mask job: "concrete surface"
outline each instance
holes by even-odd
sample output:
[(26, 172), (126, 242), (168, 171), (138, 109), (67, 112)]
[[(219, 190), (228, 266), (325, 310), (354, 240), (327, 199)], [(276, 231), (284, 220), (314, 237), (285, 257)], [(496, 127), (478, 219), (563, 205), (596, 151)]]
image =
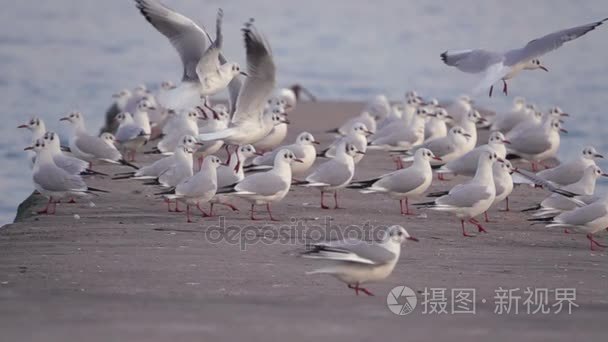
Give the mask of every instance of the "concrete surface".
[[(143, 186), (138, 181), (112, 181), (103, 176), (88, 179), (89, 184), (112, 192), (94, 199), (94, 208), (87, 201), (58, 205), (56, 216), (39, 216), (31, 213), (44, 205), (40, 196), (33, 196), (22, 209), (17, 222), (0, 228), (0, 330), (3, 341), (168, 341), (235, 340), (258, 341), (281, 340), (297, 341), (326, 340), (362, 341), (445, 340), (490, 340), (499, 341), (596, 340), (605, 339), (608, 308), (608, 271), (605, 252), (590, 252), (585, 236), (529, 225), (520, 209), (529, 207), (545, 195), (542, 189), (516, 188), (511, 198), (511, 212), (500, 212), (495, 208), (490, 212), (491, 222), (485, 225), (490, 233), (471, 238), (461, 237), (459, 223), (450, 214), (421, 211), (409, 217), (399, 216), (398, 203), (380, 195), (363, 195), (351, 190), (341, 192), (342, 210), (322, 210), (318, 208), (319, 191), (295, 187), (283, 202), (274, 205), (274, 212), (283, 222), (248, 221), (247, 203), (235, 200), (241, 212), (232, 213), (221, 207), (216, 212), (225, 217), (226, 225), (242, 227), (251, 241), (244, 250), (239, 243), (210, 242), (218, 218), (196, 218), (196, 223), (186, 224), (184, 214), (167, 213), (164, 203), (152, 195), (159, 189)], [(327, 217), (338, 232), (350, 225), (382, 226), (399, 223), (421, 242), (406, 244), (394, 273), (385, 281), (367, 286), (376, 296), (358, 296), (332, 277), (304, 275), (317, 263), (294, 256), (303, 248), (295, 232), (312, 234), (311, 230), (288, 230), (293, 218), (308, 226), (323, 225)], [(290, 141), (305, 128), (326, 145), (332, 138), (323, 132), (361, 109), (361, 103), (301, 103), (291, 116)], [(422, 305), (424, 288), (447, 288), (449, 312), (452, 288), (476, 288), (476, 314), (424, 314)], [(576, 307), (572, 313), (526, 314), (524, 289), (576, 288)], [(386, 298), (391, 288), (404, 284), (418, 292), (418, 305), (413, 313), (401, 317), (387, 309)], [(385, 154), (373, 152), (358, 165), (356, 178), (363, 179), (392, 170), (393, 164)], [(495, 289), (520, 289), (519, 314), (495, 314)], [(434, 181), (432, 191), (447, 189), (464, 178), (443, 182)], [(108, 174), (124, 170), (118, 166), (100, 165), (95, 168)], [(289, 240), (271, 243), (277, 234)], [(548, 304), (556, 303), (551, 292)]]

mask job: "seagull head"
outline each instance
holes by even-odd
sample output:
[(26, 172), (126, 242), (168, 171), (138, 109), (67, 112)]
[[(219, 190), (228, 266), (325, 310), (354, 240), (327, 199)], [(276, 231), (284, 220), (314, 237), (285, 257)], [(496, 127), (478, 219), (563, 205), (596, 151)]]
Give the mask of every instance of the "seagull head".
[(529, 62), (528, 62), (524, 68), (524, 69), (529, 70), (533, 70), (540, 69), (545, 71), (546, 72), (550, 71), (546, 67), (542, 65), (541, 61), (538, 59), (533, 59)]
[(426, 148), (421, 148), (416, 151), (416, 152), (414, 156), (415, 160), (419, 160), (421, 159), (427, 161), (435, 160), (439, 161), (443, 160), (439, 157), (435, 156), (433, 152), (430, 150)]
[(396, 243), (400, 244), (407, 240), (418, 242), (419, 240), (409, 234), (405, 228), (399, 225), (394, 225), (389, 227), (385, 233), (385, 240), (392, 242), (396, 242)]
[(489, 138), (489, 144), (510, 144), (511, 142), (505, 138), (504, 134), (498, 131), (494, 131), (496, 132), (492, 132)]
[(312, 134), (311, 134), (307, 132), (302, 132), (298, 137), (296, 141), (296, 144), (303, 145), (309, 145), (316, 144), (318, 145), (319, 143), (320, 142), (316, 141)]
[(43, 121), (39, 118), (35, 117), (31, 119), (26, 123), (21, 125), (20, 125), (16, 128), (26, 128), (29, 130), (33, 132), (39, 130), (45, 130), (45, 125)]
[(603, 155), (598, 153), (595, 148), (591, 146), (587, 146), (582, 150), (582, 154), (583, 158), (592, 160), (598, 158), (604, 158), (604, 156)]

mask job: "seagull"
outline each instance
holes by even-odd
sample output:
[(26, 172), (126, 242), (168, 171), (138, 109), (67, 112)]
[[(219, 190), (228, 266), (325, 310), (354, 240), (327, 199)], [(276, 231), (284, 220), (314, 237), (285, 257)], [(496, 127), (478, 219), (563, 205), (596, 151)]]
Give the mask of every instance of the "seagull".
[[(222, 104), (219, 104), (212, 107), (212, 116), (198, 122), (202, 121), (206, 124), (199, 128), (199, 133), (205, 133), (216, 132), (227, 128), (230, 119), (230, 115), (227, 107)], [(219, 151), (224, 144), (225, 143), (221, 140), (212, 141), (206, 142), (196, 151), (195, 156), (198, 160), (199, 167), (205, 157), (214, 154)], [(204, 108), (200, 107), (196, 108), (204, 114)]]
[(270, 48), (266, 41), (258, 31), (250, 20), (243, 29), (248, 68), (248, 75), (239, 93), (236, 103), (236, 108), (231, 121), (227, 129), (213, 133), (199, 134), (198, 139), (202, 141), (216, 140), (220, 139), (231, 145), (238, 145), (251, 144), (257, 142), (269, 133), (273, 127), (270, 121), (263, 114), (267, 99), (271, 94), (275, 86), (275, 67)]
[(359, 162), (363, 158), (364, 154), (367, 150), (368, 144), (367, 136), (371, 134), (371, 133), (364, 124), (359, 122), (352, 125), (350, 130), (346, 135), (335, 140), (328, 148), (323, 151), (319, 152), (319, 156), (331, 158), (335, 157), (337, 153), (336, 152), (340, 147), (342, 143), (348, 143), (353, 144), (355, 148), (359, 151), (364, 153), (358, 154), (354, 157), (355, 164)]
[(477, 168), (477, 162), (482, 151), (496, 152), (499, 158), (504, 159), (506, 155), (506, 149), (505, 144), (510, 144), (510, 141), (506, 140), (504, 135), (499, 130), (491, 133), (487, 144), (479, 146), (468, 152), (458, 158), (451, 161), (440, 167), (437, 171), (439, 174), (448, 173), (456, 175), (461, 175), (471, 177), (475, 175)]
[(59, 121), (67, 121), (72, 128), (69, 141), (70, 151), (77, 157), (90, 163), (96, 160), (104, 161), (109, 163), (126, 165), (138, 170), (138, 167), (126, 161), (118, 150), (108, 145), (105, 140), (99, 137), (88, 134), (85, 125), (83, 115), (79, 112), (72, 112), (66, 117), (62, 117)]
[(185, 135), (182, 139), (180, 143), (176, 148), (175, 152), (161, 159), (157, 160), (151, 164), (142, 167), (138, 170), (134, 172), (117, 173), (112, 179), (116, 180), (121, 179), (132, 179), (141, 180), (156, 179), (162, 175), (165, 171), (174, 166), (176, 162), (174, 154), (179, 153), (177, 149), (181, 149), (185, 147), (192, 150), (196, 150), (196, 148), (203, 145), (203, 143), (197, 142), (193, 136)]
[(585, 170), (590, 166), (595, 166), (596, 164), (595, 160), (598, 158), (604, 158), (603, 154), (599, 154), (593, 146), (586, 146), (576, 158), (563, 163), (553, 168), (541, 171), (537, 173), (537, 176), (562, 186), (568, 185), (576, 182), (581, 179)]
[(117, 114), (116, 119), (119, 123), (119, 125), (115, 137), (117, 143), (123, 147), (127, 156), (129, 156), (129, 161), (134, 161), (135, 157), (136, 151), (143, 147), (148, 141), (150, 134), (146, 133), (145, 129), (135, 122), (131, 114), (127, 112)]
[[(466, 145), (469, 139), (471, 139), (471, 135), (465, 131), (461, 126), (455, 126), (451, 128), (446, 137), (438, 138), (421, 144), (415, 147), (411, 152), (415, 153), (418, 149), (425, 148), (433, 152), (434, 155), (440, 158), (439, 160), (433, 158), (430, 162), (431, 166), (439, 167), (439, 166), (452, 161), (460, 157), (468, 152)], [(403, 162), (407, 162), (411, 161), (413, 157), (410, 156), (402, 159)], [(439, 174), (440, 179), (443, 179), (442, 174)]]
[(275, 156), (283, 149), (288, 149), (293, 152), (297, 159), (301, 160), (303, 162), (292, 164), (292, 176), (300, 176), (306, 173), (314, 163), (316, 159), (316, 150), (315, 145), (319, 144), (311, 134), (307, 132), (302, 132), (297, 136), (296, 140), (293, 144), (282, 146), (272, 151), (256, 157), (252, 160), (251, 164), (245, 167), (245, 171), (251, 171), (266, 170), (272, 168)]
[(590, 250), (595, 250), (594, 246), (601, 247), (608, 247), (594, 240), (593, 235), (608, 228), (608, 197), (603, 197), (587, 205), (577, 208), (573, 210), (564, 212), (554, 217), (529, 219), (529, 221), (533, 221), (546, 223), (546, 227), (550, 228), (553, 227), (574, 228), (587, 233), (586, 236), (590, 243)]
[(94, 174), (101, 175), (108, 175), (89, 169), (88, 167), (89, 163), (85, 161), (65, 154), (61, 149), (59, 136), (53, 132), (46, 132), (43, 136), (43, 138), (45, 145), (52, 157), (54, 163), (60, 168), (61, 168), (71, 175), (90, 175)]
[(183, 66), (182, 82), (174, 89), (165, 92), (159, 100), (165, 108), (174, 109), (191, 109), (200, 103), (201, 97), (213, 95), (227, 87), (234, 77), (241, 74), (239, 65), (235, 63), (226, 63), (221, 65), (219, 60), (223, 43), (223, 38), (221, 28), (223, 16), (223, 12), (220, 8), (217, 13), (216, 28), (216, 38), (210, 46), (206, 48), (207, 33), (189, 18), (172, 10), (155, 0), (135, 0), (137, 7), (148, 22), (162, 34), (167, 37), (180, 56)]
[[(498, 162), (493, 165), (493, 176), (496, 192), (494, 201), (492, 205), (498, 204), (504, 200), (506, 201), (505, 211), (509, 211), (509, 204), (508, 197), (512, 192), (514, 185), (513, 186), (512, 174), (515, 169), (512, 165), (509, 160), (503, 160), (502, 162)], [(489, 222), (487, 211), (484, 212), (485, 222)]]
[(401, 226), (393, 225), (386, 230), (381, 241), (377, 242), (364, 241), (350, 238), (343, 240), (316, 243), (312, 244), (307, 252), (302, 253), (302, 257), (307, 258), (324, 260), (327, 265), (306, 274), (329, 274), (346, 283), (349, 289), (354, 289), (356, 296), (361, 291), (369, 296), (373, 296), (372, 292), (360, 286), (365, 283), (383, 280), (391, 274), (399, 258), (401, 250), (401, 245), (405, 240), (418, 241), (418, 239), (412, 236)]
[(522, 97), (515, 97), (512, 108), (508, 111), (499, 113), (492, 124), (490, 128), (491, 131), (499, 131), (505, 133), (509, 131), (516, 125), (524, 120), (528, 117), (528, 113), (526, 110), (526, 99)]
[(342, 141), (336, 149), (336, 156), (317, 167), (314, 172), (309, 175), (303, 182), (297, 182), (294, 184), (309, 187), (316, 187), (321, 189), (321, 209), (330, 209), (324, 203), (324, 194), (327, 192), (334, 194), (334, 200), (335, 204), (334, 209), (339, 209), (338, 200), (338, 190), (347, 186), (354, 176), (355, 166), (354, 157), (358, 154), (365, 154), (365, 152), (359, 151), (353, 144)]
[(186, 204), (186, 215), (188, 223), (192, 223), (190, 215), (190, 206), (195, 205), (205, 218), (209, 216), (201, 207), (202, 204), (210, 201), (215, 196), (217, 189), (217, 169), (221, 164), (221, 160), (215, 156), (210, 156), (203, 161), (199, 171), (195, 174), (183, 180), (175, 186), (175, 188), (169, 191), (161, 193), (166, 200), (174, 200), (177, 202), (182, 202)]
[(264, 137), (253, 144), (255, 148), (261, 152), (265, 152), (270, 151), (280, 145), (286, 137), (288, 129), (289, 121), (284, 111), (278, 108), (275, 108), (272, 118), (273, 120), (273, 126), (269, 133)]
[(559, 120), (563, 117), (569, 116), (569, 114), (565, 113), (558, 107), (553, 107), (548, 111), (543, 113), (539, 111), (534, 114), (523, 120), (510, 130), (506, 135), (507, 139), (511, 137), (515, 136), (521, 131), (529, 129), (539, 128), (548, 121), (555, 119)]
[(519, 156), (531, 162), (533, 171), (536, 171), (536, 163), (555, 156), (560, 144), (560, 132), (567, 133), (567, 130), (563, 129), (558, 119), (553, 119), (544, 123), (542, 127), (531, 127), (527, 129), (521, 130), (508, 139), (511, 143), (507, 149), (509, 153)]
[(39, 118), (35, 117), (31, 119), (26, 123), (20, 125), (16, 128), (25, 128), (32, 132), (32, 138), (31, 140), (33, 144), (35, 142), (39, 139), (43, 138), (43, 137), (46, 132), (46, 127), (44, 121)]
[(479, 232), (486, 232), (485, 228), (474, 217), (488, 210), (493, 203), (495, 198), (496, 192), (493, 176), (492, 166), (495, 161), (501, 161), (494, 152), (482, 152), (479, 158), (477, 171), (473, 179), (466, 183), (457, 185), (450, 190), (448, 194), (444, 195), (431, 202), (419, 203), (414, 205), (429, 207), (428, 208), (433, 210), (450, 212), (457, 216), (461, 222), (463, 236), (468, 237), (475, 236), (466, 233), (464, 224), (465, 220), (474, 225), (478, 228)]
[[(224, 188), (236, 184), (244, 179), (245, 175), (243, 166), (247, 159), (257, 155), (260, 155), (253, 146), (248, 144), (248, 145), (239, 146), (229, 157), (229, 160), (227, 164), (219, 166), (217, 170), (217, 178), (218, 188)], [(210, 215), (213, 216), (213, 208), (214, 204), (222, 204), (229, 207), (234, 211), (239, 211), (236, 207), (229, 203), (226, 195), (218, 195), (213, 198), (211, 202)]]
[[(71, 174), (62, 168), (58, 167), (54, 162), (52, 153), (45, 143), (44, 139), (38, 139), (33, 146), (26, 147), (24, 150), (33, 150), (36, 154), (36, 159), (33, 170), (33, 181), (35, 189), (44, 196), (48, 198), (47, 206), (42, 210), (37, 212), (40, 214), (55, 214), (55, 207), (58, 202), (65, 197), (86, 196), (94, 192), (106, 192), (108, 191), (88, 187), (80, 175)], [(52, 204), (53, 212), (49, 211)]]
[[(432, 170), (429, 162), (431, 159), (440, 160), (440, 158), (435, 156), (432, 151), (424, 148), (417, 150), (414, 156), (414, 162), (410, 167), (392, 172), (370, 180), (353, 182), (346, 188), (359, 189), (363, 193), (383, 193), (394, 199), (399, 200), (401, 215), (410, 215), (408, 200), (410, 198), (418, 196), (425, 192), (431, 184), (432, 180)], [(403, 207), (405, 201), (405, 212)]]
[(339, 127), (325, 132), (328, 133), (334, 133), (343, 136), (347, 135), (355, 124), (360, 123), (364, 124), (370, 133), (371, 134), (375, 133), (377, 126), (376, 118), (374, 118), (368, 111), (363, 111), (362, 113), (356, 116), (351, 118)]
[(470, 96), (463, 94), (454, 100), (444, 104), (442, 103), (443, 106), (451, 117), (452, 117), (455, 122), (461, 122), (473, 109), (474, 111), (473, 105), (473, 101)]
[(452, 120), (453, 118), (445, 109), (441, 108), (437, 108), (429, 115), (425, 124), (425, 142), (428, 141), (446, 136), (448, 131), (446, 123), (448, 120)]
[(236, 184), (218, 190), (217, 194), (232, 194), (245, 199), (251, 202), (251, 209), (250, 220), (256, 220), (254, 211), (256, 203), (258, 205), (265, 204), (269, 216), (272, 221), (278, 221), (272, 215), (270, 207), (270, 203), (282, 200), (288, 193), (292, 182), (291, 173), (291, 163), (296, 162), (300, 162), (290, 150), (283, 149), (276, 155), (273, 169), (265, 172), (256, 173), (245, 177), (244, 179)]
[(204, 117), (199, 113), (200, 109), (198, 109), (187, 111), (183, 111), (169, 119), (166, 125), (164, 126), (163, 131), (164, 136), (157, 144), (157, 150), (161, 153), (172, 153), (185, 135), (197, 136), (199, 132), (198, 121)]
[(417, 108), (415, 114), (410, 124), (407, 124), (403, 118), (392, 123), (378, 130), (376, 134), (369, 140), (371, 140), (368, 144), (368, 149), (393, 150), (408, 150), (417, 145), (421, 144), (424, 140), (424, 131), (425, 121), (428, 114), (424, 108)]
[(507, 96), (508, 90), (506, 81), (514, 77), (523, 70), (549, 70), (540, 63), (539, 57), (560, 47), (565, 43), (580, 37), (593, 30), (604, 23), (608, 18), (588, 24), (558, 31), (530, 41), (522, 48), (513, 49), (502, 53), (482, 49), (466, 50), (449, 50), (442, 53), (441, 58), (446, 65), (455, 67), (464, 72), (471, 73), (485, 73), (483, 78), (473, 91), (475, 95), (483, 89), (490, 87), (489, 96), (491, 97), (494, 83), (503, 80), (503, 91)]
[[(576, 198), (587, 202), (585, 198), (592, 198), (595, 192), (596, 182), (599, 177), (607, 177), (608, 175), (601, 170), (597, 165), (588, 165), (579, 181), (559, 188), (562, 190), (577, 194)], [(554, 193), (545, 199), (537, 206), (522, 210), (527, 211), (536, 210), (537, 212), (533, 215), (539, 217), (554, 216), (564, 211), (572, 210), (577, 207), (577, 203), (558, 193)]]
[(459, 120), (460, 121), (455, 121), (455, 125), (463, 128), (470, 136), (467, 141), (465, 149), (468, 151), (472, 150), (477, 144), (477, 123), (481, 123), (487, 120), (480, 115), (479, 111), (473, 109)]

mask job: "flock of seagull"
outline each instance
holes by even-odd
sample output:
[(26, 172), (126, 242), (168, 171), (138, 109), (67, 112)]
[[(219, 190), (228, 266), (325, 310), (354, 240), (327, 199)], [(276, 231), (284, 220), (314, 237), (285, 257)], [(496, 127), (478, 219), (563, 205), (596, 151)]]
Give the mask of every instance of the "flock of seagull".
[[(597, 177), (607, 176), (594, 162), (603, 156), (590, 146), (583, 148), (578, 156), (549, 169), (543, 162), (556, 156), (566, 114), (557, 106), (544, 111), (520, 97), (515, 99), (511, 110), (487, 116), (466, 94), (448, 103), (424, 99), (414, 91), (407, 92), (403, 101), (389, 101), (383, 94), (373, 98), (361, 113), (328, 132), (336, 136), (335, 141), (324, 149), (317, 149), (318, 142), (310, 132), (301, 132), (292, 144), (283, 144), (288, 131), (288, 116), (303, 94), (315, 98), (301, 86), (276, 90), (276, 70), (269, 43), (258, 30), (252, 18), (242, 28), (247, 64), (246, 70), (223, 56), (222, 9), (217, 14), (215, 39), (201, 26), (155, 0), (135, 0), (136, 6), (147, 21), (171, 43), (182, 59), (183, 73), (181, 83), (164, 82), (153, 92), (142, 86), (114, 94), (115, 102), (107, 114), (105, 127), (99, 135), (87, 132), (83, 113), (73, 112), (62, 118), (71, 128), (68, 146), (61, 146), (59, 136), (48, 130), (39, 117), (19, 126), (32, 132), (33, 167), (33, 182), (37, 191), (48, 198), (47, 207), (39, 213), (54, 213), (57, 202), (106, 191), (87, 186), (84, 180), (89, 175), (106, 175), (92, 169), (92, 165), (100, 162), (116, 164), (133, 169), (113, 175), (115, 180), (144, 180), (143, 184), (161, 186), (158, 196), (164, 199), (169, 211), (180, 211), (179, 204), (185, 205), (186, 222), (192, 222), (191, 209), (196, 207), (204, 217), (213, 215), (213, 205), (224, 205), (236, 210), (231, 198), (238, 197), (251, 203), (250, 218), (256, 220), (255, 205), (263, 205), (272, 221), (271, 204), (283, 200), (293, 186), (316, 188), (320, 193), (320, 208), (329, 209), (325, 195), (333, 195), (334, 208), (339, 208), (339, 190), (352, 189), (365, 193), (379, 193), (399, 201), (401, 215), (412, 215), (410, 205), (451, 213), (459, 220), (463, 236), (474, 236), (465, 230), (465, 223), (470, 223), (481, 233), (487, 231), (477, 218), (501, 202), (509, 209), (508, 197), (516, 183), (540, 186), (552, 193), (542, 202), (526, 210), (533, 213), (533, 221), (585, 232), (592, 248), (603, 247), (593, 236), (608, 227), (608, 197), (594, 194)], [(353, 291), (372, 294), (360, 284), (388, 277), (399, 257), (401, 243), (406, 240), (418, 241), (400, 225), (388, 227), (381, 242), (350, 240), (316, 243), (303, 253), (304, 257), (326, 260), (326, 266), (312, 272), (330, 274), (344, 281)], [(443, 52), (440, 57), (444, 62), (465, 72), (484, 73), (484, 79), (472, 93), (489, 86), (491, 97), (494, 82), (502, 81), (507, 94), (506, 81), (522, 70), (546, 69), (537, 58), (602, 25), (603, 21), (556, 32), (530, 42), (523, 48), (500, 53), (478, 49)], [(355, 169), (367, 153), (385, 153), (397, 164), (395, 171), (368, 180), (353, 180)], [(440, 180), (449, 175), (462, 175), (471, 178), (447, 191), (427, 194), (434, 172)], [(138, 153), (155, 154), (162, 156), (149, 165), (137, 166), (134, 162)], [(228, 103), (211, 104), (210, 98), (226, 88), (229, 93)], [(514, 167), (508, 159), (517, 158), (531, 163), (533, 172)], [(491, 130), (487, 143), (478, 141), (480, 129)], [(214, 155), (224, 148), (228, 157), (225, 163)], [(426, 194), (431, 200), (410, 203)], [(210, 204), (209, 212), (202, 207)]]

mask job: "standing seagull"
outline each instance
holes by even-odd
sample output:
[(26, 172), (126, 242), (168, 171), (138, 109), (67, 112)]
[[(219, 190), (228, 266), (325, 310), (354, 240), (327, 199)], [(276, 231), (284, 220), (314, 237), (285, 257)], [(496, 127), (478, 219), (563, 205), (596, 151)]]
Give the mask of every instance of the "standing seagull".
[(565, 43), (582, 36), (604, 23), (608, 18), (599, 21), (584, 25), (555, 32), (529, 42), (522, 48), (513, 49), (503, 53), (480, 49), (446, 51), (441, 54), (441, 58), (445, 64), (456, 67), (463, 72), (472, 73), (485, 73), (483, 78), (473, 91), (475, 95), (483, 89), (490, 87), (489, 96), (491, 97), (494, 83), (502, 79), (505, 96), (508, 91), (506, 81), (516, 76), (520, 71), (540, 69), (548, 71), (546, 67), (541, 64), (539, 57), (560, 47)]
[[(351, 183), (347, 188), (359, 189), (363, 193), (384, 193), (393, 198), (399, 200), (401, 215), (410, 215), (408, 199), (419, 195), (426, 191), (431, 184), (432, 180), (432, 169), (430, 163), (430, 159), (441, 160), (440, 158), (435, 156), (431, 151), (425, 148), (422, 148), (416, 151), (413, 164), (407, 168), (398, 170), (371, 180), (355, 182)], [(403, 206), (405, 200), (405, 212)]]
[(182, 83), (174, 89), (164, 92), (159, 100), (164, 107), (171, 109), (190, 109), (201, 103), (201, 98), (212, 95), (226, 88), (233, 78), (241, 73), (239, 66), (235, 63), (227, 63), (220, 65), (220, 54), (223, 42), (221, 28), (223, 13), (221, 8), (218, 12), (216, 26), (216, 38), (209, 48), (206, 48), (207, 33), (190, 19), (172, 10), (155, 0), (135, 0), (137, 7), (145, 18), (161, 33), (167, 37), (179, 54), (183, 65)]
[(448, 194), (442, 196), (431, 202), (416, 204), (428, 207), (433, 210), (450, 212), (456, 215), (461, 221), (462, 231), (463, 236), (468, 237), (474, 236), (465, 231), (464, 221), (466, 220), (476, 226), (480, 232), (486, 232), (482, 225), (474, 217), (488, 210), (493, 203), (495, 198), (496, 192), (493, 176), (493, 163), (498, 160), (496, 153), (492, 152), (484, 152), (479, 156), (477, 172), (472, 180), (466, 183), (457, 185), (450, 190)]
[(405, 240), (418, 241), (415, 237), (411, 236), (402, 226), (394, 225), (384, 232), (382, 242), (372, 242), (355, 239), (347, 239), (313, 244), (311, 249), (303, 253), (301, 257), (324, 260), (328, 264), (324, 267), (307, 273), (308, 274), (329, 274), (346, 283), (349, 289), (354, 289), (356, 296), (361, 291), (369, 296), (374, 296), (368, 289), (359, 286), (363, 283), (382, 280), (391, 274), (399, 258), (401, 250), (401, 245)]

